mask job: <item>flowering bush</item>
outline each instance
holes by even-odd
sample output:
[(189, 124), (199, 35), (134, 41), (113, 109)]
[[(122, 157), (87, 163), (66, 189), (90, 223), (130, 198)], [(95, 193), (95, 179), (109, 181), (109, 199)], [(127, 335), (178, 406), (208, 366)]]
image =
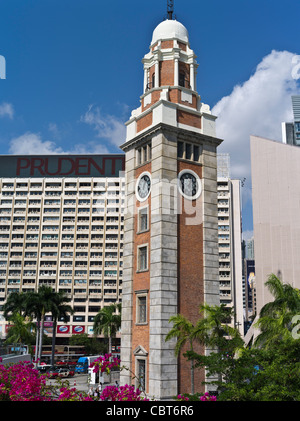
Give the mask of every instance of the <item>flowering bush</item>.
[(29, 362), (20, 362), (12, 365), (0, 365), (0, 401), (73, 401), (94, 400), (79, 392), (75, 388), (70, 389), (68, 385), (63, 385), (58, 389), (54, 386), (46, 386), (47, 375), (40, 374), (38, 370), (34, 368), (33, 364)]
[[(93, 397), (88, 397), (87, 394), (79, 392), (76, 388), (70, 388), (67, 381), (60, 383), (60, 387), (46, 385), (47, 375), (40, 374), (38, 370), (34, 368), (33, 364), (29, 362), (20, 362), (12, 365), (4, 365), (0, 364), (0, 401), (93, 401)], [(118, 387), (114, 386), (107, 386), (103, 391), (100, 397), (102, 401), (108, 400), (113, 401), (148, 401), (149, 399), (145, 398), (140, 390), (132, 385), (127, 385)], [(111, 358), (111, 353), (99, 358), (92, 364), (95, 372), (100, 371), (109, 373), (111, 369), (120, 367), (120, 360), (117, 358)], [(216, 396), (212, 396), (208, 393), (200, 397), (200, 401), (217, 401)], [(179, 394), (175, 400), (184, 401), (190, 400), (189, 397)]]
[(119, 388), (115, 386), (107, 386), (103, 391), (100, 397), (101, 400), (120, 401), (140, 401), (142, 400), (147, 401), (149, 400), (141, 396), (141, 392), (138, 388), (136, 389), (132, 386), (126, 384), (125, 386), (120, 386)]
[(112, 354), (106, 354), (103, 356), (101, 356), (95, 360), (94, 361), (90, 366), (90, 367), (94, 367), (93, 372), (97, 373), (98, 372), (100, 371), (101, 373), (105, 372), (109, 374), (112, 368), (120, 368), (120, 361), (121, 360), (116, 357), (112, 357)]
[(211, 395), (207, 392), (202, 396), (200, 397), (200, 401), (215, 401), (217, 400), (216, 396)]
[[(93, 401), (93, 397), (88, 397), (87, 394), (79, 392), (76, 388), (70, 388), (67, 381), (62, 382), (59, 378), (57, 381), (60, 386), (50, 386), (46, 384), (47, 375), (40, 374), (38, 370), (34, 368), (33, 364), (29, 362), (21, 362), (10, 365), (0, 365), (0, 401)], [(101, 400), (122, 401), (133, 401), (146, 400), (141, 395), (141, 391), (133, 386), (126, 385), (118, 388), (115, 386), (107, 386), (103, 391), (100, 398)], [(120, 366), (120, 360), (116, 358), (109, 361), (111, 354), (107, 354), (103, 357), (99, 357), (93, 364), (95, 372), (99, 371), (109, 373), (112, 368)]]
[(217, 400), (216, 396), (210, 395), (207, 391), (204, 395), (200, 396), (198, 394), (194, 395), (190, 395), (190, 397), (186, 395), (183, 395), (179, 394), (176, 398), (177, 401), (187, 401), (191, 400), (196, 401), (198, 400), (203, 401), (215, 401)]
[(23, 362), (7, 366), (0, 365), (0, 401), (46, 401), (51, 400), (50, 391), (47, 390), (46, 385), (46, 377), (41, 375), (33, 366), (30, 362)]
[(59, 401), (92, 401), (95, 400), (91, 397), (85, 396), (84, 394), (80, 393), (74, 388), (69, 389), (68, 387), (62, 387), (58, 390), (60, 390), (60, 395), (54, 400)]
[(190, 399), (188, 397), (183, 395), (179, 394), (176, 399), (178, 401), (187, 401)]

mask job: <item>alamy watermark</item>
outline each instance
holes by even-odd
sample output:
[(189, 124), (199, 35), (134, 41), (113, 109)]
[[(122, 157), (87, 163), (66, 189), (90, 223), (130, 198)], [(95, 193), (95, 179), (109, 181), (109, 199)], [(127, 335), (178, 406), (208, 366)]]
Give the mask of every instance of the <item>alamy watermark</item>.
[(300, 79), (300, 55), (294, 55), (292, 58), (292, 63), (294, 66), (292, 68), (292, 72), (291, 74), (293, 79), (297, 80)]
[[(293, 339), (299, 339), (300, 337), (300, 333), (298, 333), (298, 332), (300, 328), (300, 323), (298, 323), (292, 330), (292, 335)], [(300, 322), (300, 315), (295, 315), (292, 319), (292, 323), (293, 325), (298, 322)]]
[(0, 79), (6, 79), (6, 61), (4, 56), (0, 55)]
[[(146, 182), (142, 183), (139, 180), (133, 179), (125, 185), (125, 178), (121, 179), (124, 186), (123, 194), (122, 207), (124, 215), (129, 216), (139, 215), (139, 210), (144, 207), (148, 207), (151, 199), (150, 213), (151, 217), (155, 219), (158, 215), (169, 215), (172, 221), (172, 216), (179, 215), (183, 216), (184, 225), (201, 225), (203, 222), (204, 209), (202, 183), (199, 177), (190, 170), (187, 175), (193, 174), (196, 178), (186, 178), (184, 179), (176, 178), (172, 180), (151, 178), (148, 186)], [(95, 211), (99, 205), (98, 212), (104, 212), (103, 198), (95, 202)], [(110, 195), (109, 203), (113, 204), (112, 199)], [(118, 199), (116, 206), (120, 205)]]

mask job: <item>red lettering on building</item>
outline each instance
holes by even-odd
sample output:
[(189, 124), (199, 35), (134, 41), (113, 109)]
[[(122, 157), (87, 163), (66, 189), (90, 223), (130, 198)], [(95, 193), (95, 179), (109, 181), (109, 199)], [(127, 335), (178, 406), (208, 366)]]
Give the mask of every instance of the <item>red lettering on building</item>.
[[(20, 171), (23, 169), (27, 169), (29, 167), (30, 163), (30, 159), (26, 158), (18, 158), (17, 161), (16, 175), (18, 176), (20, 175)], [(23, 165), (22, 162), (25, 161), (25, 162)]]
[(45, 173), (43, 169), (42, 168), (44, 164), (44, 159), (42, 158), (31, 158), (30, 171), (30, 175), (33, 176), (35, 172), (35, 169), (40, 171), (41, 176), (42, 175), (45, 175)]
[(94, 158), (81, 156), (79, 157), (64, 157), (60, 156), (46, 157), (17, 158), (16, 172), (16, 176), (65, 176), (69, 175), (74, 176), (119, 176), (119, 171), (125, 171), (125, 160), (123, 156), (107, 156), (100, 156), (101, 160), (97, 162)]

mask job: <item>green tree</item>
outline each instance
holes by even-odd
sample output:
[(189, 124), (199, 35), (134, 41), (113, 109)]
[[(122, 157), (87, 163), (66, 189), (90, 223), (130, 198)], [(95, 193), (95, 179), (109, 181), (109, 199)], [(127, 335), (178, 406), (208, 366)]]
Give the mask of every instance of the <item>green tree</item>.
[(54, 365), (55, 344), (56, 342), (56, 331), (57, 323), (58, 319), (62, 319), (66, 322), (68, 319), (68, 315), (74, 313), (73, 309), (68, 303), (72, 300), (63, 292), (57, 292), (52, 295), (52, 300), (49, 307), (53, 318), (53, 324), (52, 343), (51, 364)]
[(299, 314), (299, 291), (287, 284), (283, 284), (278, 278), (273, 275), (268, 279), (267, 285), (274, 295), (274, 300), (266, 305), (261, 311), (258, 326), (262, 328), (259, 340), (255, 341), (255, 346), (251, 348), (241, 347), (239, 335), (235, 335), (234, 331), (223, 325), (224, 321), (220, 323), (220, 317), (216, 317), (221, 309), (212, 309), (212, 322), (210, 312), (206, 312), (206, 317), (199, 321), (203, 325), (200, 330), (202, 339), (207, 343), (215, 346), (216, 351), (206, 355), (188, 355), (189, 358), (194, 358), (196, 367), (205, 367), (209, 378), (218, 375), (218, 380), (211, 382), (218, 387), (219, 395), (218, 400), (253, 401), (290, 401), (300, 400), (300, 341), (297, 335), (293, 334), (293, 322), (295, 315)]
[(276, 348), (259, 349), (255, 348), (248, 349), (244, 349), (238, 358), (228, 359), (224, 362), (217, 354), (208, 357), (205, 363), (208, 368), (210, 373), (219, 372), (222, 368), (224, 373), (223, 382), (218, 384), (219, 390), (218, 401), (300, 401), (300, 341), (298, 341), (278, 343)]
[(24, 316), (22, 316), (19, 312), (15, 312), (9, 317), (9, 321), (13, 324), (9, 328), (5, 343), (12, 344), (16, 343), (30, 345), (32, 341), (32, 335), (31, 331), (33, 327), (33, 322), (26, 320)]
[(113, 352), (112, 351), (112, 340), (116, 335), (121, 326), (121, 304), (114, 304), (107, 306), (103, 307), (97, 314), (94, 319), (93, 328), (95, 336), (96, 335), (104, 334), (104, 337), (108, 338), (109, 342), (109, 353)]
[(40, 360), (41, 358), (43, 339), (44, 324), (45, 314), (50, 312), (54, 302), (56, 294), (51, 287), (41, 286), (37, 292), (31, 292), (27, 293), (26, 306), (26, 314), (30, 315), (34, 319), (36, 319), (37, 332), (36, 341), (36, 347), (35, 360)]
[[(195, 326), (186, 318), (183, 315), (179, 314), (178, 315), (172, 316), (169, 320), (170, 323), (173, 323), (173, 326), (166, 336), (165, 340), (168, 341), (174, 338), (178, 339), (177, 340), (174, 350), (176, 356), (178, 357), (184, 346), (187, 344), (189, 345), (189, 351), (193, 354), (193, 343), (195, 339)], [(191, 393), (194, 394), (194, 360), (192, 356), (191, 361)]]
[(7, 319), (14, 313), (18, 313), (23, 316), (26, 312), (26, 293), (22, 292), (13, 292), (8, 295), (6, 302), (3, 307), (3, 316)]
[(224, 350), (231, 353), (237, 351), (235, 350), (245, 345), (238, 330), (234, 327), (230, 326), (233, 316), (234, 309), (228, 307), (224, 304), (211, 306), (207, 304), (204, 304), (200, 306), (199, 314), (200, 312), (200, 317), (195, 327), (194, 336), (203, 344), (212, 348), (216, 348), (222, 351)]
[(269, 276), (268, 280), (265, 284), (274, 297), (274, 300), (264, 305), (261, 310), (259, 316), (256, 326), (260, 329), (260, 333), (255, 340), (254, 346), (267, 348), (270, 347), (272, 348), (282, 341), (292, 339), (293, 316), (300, 314), (300, 294), (298, 289), (293, 288), (290, 284), (283, 282), (273, 274)]
[(75, 345), (84, 346), (87, 354), (90, 355), (104, 354), (108, 352), (107, 346), (102, 341), (100, 342), (97, 338), (93, 337), (89, 337), (87, 333), (85, 333), (78, 335), (74, 335), (70, 337), (69, 342), (70, 345)]

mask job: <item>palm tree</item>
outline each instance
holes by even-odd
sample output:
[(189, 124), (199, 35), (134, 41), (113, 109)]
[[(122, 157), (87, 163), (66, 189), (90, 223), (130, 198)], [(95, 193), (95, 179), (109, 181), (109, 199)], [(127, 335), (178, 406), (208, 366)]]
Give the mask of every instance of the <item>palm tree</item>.
[(233, 308), (229, 308), (224, 304), (212, 306), (206, 304), (200, 305), (200, 313), (202, 316), (197, 323), (194, 334), (202, 343), (220, 350), (224, 350), (229, 344), (229, 338), (230, 340), (230, 345), (238, 348), (243, 346), (243, 341), (239, 332), (236, 328), (230, 326), (230, 323), (233, 316)]
[(109, 353), (113, 352), (112, 351), (112, 338), (116, 336), (116, 332), (117, 333), (121, 326), (121, 313), (120, 315), (121, 308), (121, 304), (114, 304), (107, 306), (103, 307), (97, 314), (94, 319), (93, 329), (95, 335), (103, 333), (105, 337), (109, 339)]
[(51, 311), (53, 319), (52, 345), (51, 364), (54, 365), (55, 341), (56, 343), (56, 331), (57, 323), (58, 319), (62, 319), (66, 322), (68, 318), (68, 314), (73, 314), (74, 312), (73, 308), (69, 305), (66, 303), (70, 302), (70, 298), (64, 293), (66, 292), (59, 292), (54, 295), (51, 307)]
[(264, 305), (261, 310), (259, 316), (256, 326), (260, 329), (260, 333), (253, 344), (258, 347), (263, 346), (269, 348), (275, 345), (279, 341), (292, 339), (291, 326), (292, 328), (292, 317), (300, 313), (300, 294), (298, 289), (293, 288), (290, 284), (282, 282), (278, 277), (273, 274), (271, 274), (265, 284), (274, 297), (274, 300)]
[[(195, 326), (187, 319), (183, 315), (180, 314), (173, 316), (169, 319), (169, 323), (173, 323), (173, 327), (166, 336), (165, 341), (168, 341), (174, 338), (178, 338), (174, 349), (175, 355), (178, 357), (185, 344), (188, 343), (190, 348), (189, 350), (193, 353), (193, 342), (195, 339)], [(195, 359), (191, 358), (191, 394), (194, 394), (194, 360)]]
[(23, 292), (13, 292), (11, 293), (10, 293), (3, 307), (3, 315), (6, 319), (11, 315), (16, 312), (20, 314), (21, 315), (25, 313), (26, 307), (26, 294)]
[(8, 334), (5, 341), (7, 343), (17, 343), (30, 345), (32, 337), (31, 330), (34, 324), (30, 321), (26, 321), (24, 316), (16, 312), (11, 315), (9, 319), (13, 324), (8, 330)]
[(41, 359), (42, 347), (43, 334), (44, 328), (44, 322), (45, 314), (51, 311), (52, 304), (55, 299), (55, 293), (51, 287), (41, 286), (37, 292), (32, 292), (28, 293), (26, 304), (26, 313), (37, 320), (37, 331), (36, 348), (35, 359), (36, 361)]
[(39, 297), (37, 292), (31, 292), (31, 291), (26, 293), (25, 308), (26, 308), (25, 313), (28, 316), (32, 319), (36, 319), (35, 329), (36, 327), (36, 335), (35, 356), (35, 361), (37, 362), (38, 357), (39, 353), (39, 339), (40, 335), (41, 315), (41, 311), (39, 303)]

